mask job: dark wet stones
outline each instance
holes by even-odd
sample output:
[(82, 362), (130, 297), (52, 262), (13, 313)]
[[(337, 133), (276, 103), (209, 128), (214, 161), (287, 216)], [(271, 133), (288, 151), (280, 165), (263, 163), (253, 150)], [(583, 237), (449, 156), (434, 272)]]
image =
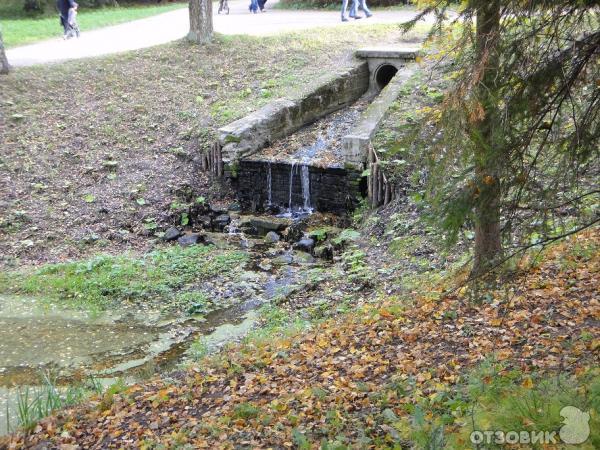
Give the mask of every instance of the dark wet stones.
[(185, 235), (184, 235), (180, 237), (177, 241), (181, 246), (189, 246), (199, 244), (204, 242), (204, 236), (198, 233), (193, 233)]
[(333, 255), (334, 251), (333, 247), (331, 244), (327, 243), (322, 245), (317, 246), (314, 250), (314, 256), (321, 259), (325, 259), (329, 260), (333, 259)]
[(212, 226), (212, 219), (210, 215), (201, 215), (196, 218), (196, 223), (201, 226), (204, 230), (210, 230)]
[(180, 237), (181, 233), (179, 229), (175, 227), (170, 227), (172, 228), (167, 229), (164, 234), (163, 236), (163, 240), (169, 242), (169, 241), (173, 241)]
[(293, 260), (295, 263), (306, 264), (311, 264), (315, 262), (315, 258), (309, 253), (301, 251), (296, 251), (293, 256)]
[(255, 235), (264, 236), (270, 231), (280, 232), (284, 230), (291, 224), (291, 220), (286, 218), (280, 218), (268, 216), (242, 216), (240, 219), (240, 227), (242, 230)]
[(227, 211), (223, 209), (216, 206), (212, 206), (212, 204), (209, 208), (211, 213), (216, 216), (226, 214), (227, 212)]
[(293, 247), (296, 250), (305, 251), (303, 252), (311, 253), (315, 245), (315, 241), (311, 238), (304, 238), (294, 244)]
[(229, 215), (227, 214), (219, 214), (213, 221), (214, 228), (219, 230), (221, 231), (230, 223), (231, 219)]
[(273, 267), (271, 263), (268, 259), (264, 259), (257, 264), (257, 266), (259, 269), (267, 272), (272, 270)]
[(283, 254), (272, 260), (273, 264), (278, 265), (288, 265), (293, 263), (293, 256), (290, 254)]
[(297, 241), (303, 238), (304, 234), (304, 230), (306, 229), (306, 220), (302, 219), (294, 222), (287, 230), (286, 238), (290, 242)]
[(275, 243), (279, 242), (280, 238), (279, 234), (273, 231), (269, 231), (265, 236), (264, 241), (267, 243)]

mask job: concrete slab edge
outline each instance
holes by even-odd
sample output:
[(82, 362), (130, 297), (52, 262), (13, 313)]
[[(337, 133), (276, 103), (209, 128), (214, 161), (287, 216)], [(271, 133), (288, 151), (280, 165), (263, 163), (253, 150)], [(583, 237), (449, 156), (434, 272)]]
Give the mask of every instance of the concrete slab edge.
[(373, 138), (388, 110), (399, 96), (406, 82), (418, 69), (417, 64), (408, 64), (399, 70), (391, 81), (373, 101), (363, 113), (352, 133), (342, 138), (342, 145), (345, 158), (344, 162), (346, 167), (352, 167), (360, 170), (365, 164), (369, 144)]

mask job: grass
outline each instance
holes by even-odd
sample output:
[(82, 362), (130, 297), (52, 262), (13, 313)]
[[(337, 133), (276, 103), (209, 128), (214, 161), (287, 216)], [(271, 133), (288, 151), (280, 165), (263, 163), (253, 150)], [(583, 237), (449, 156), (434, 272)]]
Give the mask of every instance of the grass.
[[(559, 432), (565, 423), (561, 413), (566, 405), (577, 408), (585, 414), (577, 424), (584, 431), (589, 417), (590, 437), (578, 448), (587, 449), (599, 448), (600, 442), (599, 423), (600, 401), (600, 374), (597, 369), (571, 376), (559, 374), (555, 377), (542, 376), (535, 373), (525, 373), (517, 369), (510, 370), (504, 365), (489, 358), (466, 374), (462, 382), (451, 388), (441, 385), (427, 387), (428, 395), (424, 397), (415, 386), (413, 379), (395, 376), (378, 390), (375, 398), (381, 409), (379, 421), (383, 422), (396, 442), (412, 442), (415, 448), (426, 449), (459, 448), (482, 448), (499, 449), (508, 447), (493, 441), (503, 436), (512, 441), (517, 431), (526, 445), (509, 448), (526, 448), (539, 449), (550, 448), (542, 443), (526, 442), (541, 432), (554, 433), (555, 441), (560, 442)], [(399, 408), (389, 408), (389, 401), (396, 397), (406, 397), (414, 399)], [(472, 439), (482, 439), (486, 439), (482, 446), (472, 445)], [(488, 438), (484, 433), (490, 430), (499, 432)]]
[[(433, 429), (432, 425), (437, 422), (438, 427), (458, 421), (461, 426), (454, 431), (452, 426), (446, 427), (449, 431), (444, 440), (452, 448), (462, 448), (470, 442), (472, 432), (482, 432), (492, 429), (502, 431), (507, 436), (509, 431), (524, 432), (533, 436), (541, 431), (556, 432), (556, 441), (560, 441), (559, 431), (567, 421), (560, 414), (565, 414), (563, 407), (573, 407), (588, 415), (565, 427), (584, 427), (589, 424), (591, 435), (579, 448), (586, 449), (598, 448), (600, 441), (599, 423), (600, 401), (600, 374), (596, 368), (576, 376), (568, 376), (559, 374), (555, 377), (539, 376), (534, 373), (527, 374), (516, 370), (507, 370), (504, 366), (493, 361), (486, 361), (471, 373), (467, 383), (450, 395), (437, 396), (438, 404), (432, 408), (436, 401), (427, 401), (426, 411), (430, 413), (429, 430)], [(547, 448), (541, 444), (530, 443), (527, 448)], [(504, 446), (492, 444), (489, 448), (504, 448)], [(427, 438), (420, 441), (425, 444)]]
[[(62, 32), (57, 13), (50, 16), (30, 17), (24, 14), (13, 13), (2, 17), (10, 17), (0, 22), (4, 43), (8, 48), (28, 44), (42, 40), (61, 36)], [(127, 6), (96, 9), (79, 9), (78, 22), (83, 33), (88, 30), (114, 25), (147, 17), (185, 7), (184, 3), (168, 3), (163, 5), (141, 6)]]
[(32, 272), (15, 272), (2, 275), (2, 290), (23, 294), (39, 295), (82, 306), (104, 307), (113, 302), (136, 301), (147, 301), (158, 298), (183, 307), (191, 313), (199, 312), (205, 301), (204, 296), (185, 291), (186, 287), (216, 275), (226, 273), (242, 264), (248, 256), (243, 253), (235, 251), (220, 251), (208, 246), (195, 246), (185, 248), (174, 246), (152, 252), (142, 257), (123, 255), (116, 256), (100, 255), (87, 260), (60, 264), (50, 264)]
[[(54, 411), (80, 403), (91, 395), (96, 394), (101, 394), (103, 391), (102, 385), (95, 379), (91, 377), (86, 381), (70, 385), (64, 388), (58, 387), (54, 378), (48, 373), (42, 373), (42, 384), (38, 387), (26, 387), (18, 391), (15, 408), (16, 408), (17, 427), (27, 431), (32, 430), (39, 421), (48, 416)], [(7, 423), (7, 429), (13, 429), (10, 423)], [(7, 421), (9, 416), (7, 413)]]

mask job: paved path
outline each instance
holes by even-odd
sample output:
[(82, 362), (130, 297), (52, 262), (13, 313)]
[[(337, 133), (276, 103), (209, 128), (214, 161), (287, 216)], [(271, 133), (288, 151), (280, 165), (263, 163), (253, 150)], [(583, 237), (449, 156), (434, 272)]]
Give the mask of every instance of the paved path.
[[(184, 8), (151, 17), (114, 26), (88, 31), (83, 30), (81, 38), (67, 41), (57, 38), (30, 45), (8, 49), (7, 54), (10, 63), (14, 66), (28, 66), (111, 54), (150, 47), (183, 38), (189, 29), (188, 9)], [(263, 36), (316, 27), (328, 27), (342, 25), (347, 27), (375, 23), (390, 23), (406, 21), (414, 16), (414, 11), (378, 11), (370, 18), (341, 23), (339, 11), (289, 11), (268, 9), (276, 2), (270, 0), (267, 4), (267, 12), (257, 14), (249, 14), (248, 9), (249, 0), (233, 0), (229, 2), (231, 10), (229, 15), (216, 15), (217, 5), (214, 3), (214, 28), (216, 32), (229, 35), (240, 34)]]

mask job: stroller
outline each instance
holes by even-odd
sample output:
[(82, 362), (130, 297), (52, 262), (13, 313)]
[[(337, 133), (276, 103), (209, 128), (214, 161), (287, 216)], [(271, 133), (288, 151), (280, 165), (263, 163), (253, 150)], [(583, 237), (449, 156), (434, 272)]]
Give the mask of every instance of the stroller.
[(64, 38), (69, 39), (73, 37), (80, 38), (80, 31), (79, 26), (77, 22), (77, 8), (70, 8), (68, 12), (68, 16), (65, 21), (65, 18), (61, 16), (61, 20), (65, 23), (65, 31)]

